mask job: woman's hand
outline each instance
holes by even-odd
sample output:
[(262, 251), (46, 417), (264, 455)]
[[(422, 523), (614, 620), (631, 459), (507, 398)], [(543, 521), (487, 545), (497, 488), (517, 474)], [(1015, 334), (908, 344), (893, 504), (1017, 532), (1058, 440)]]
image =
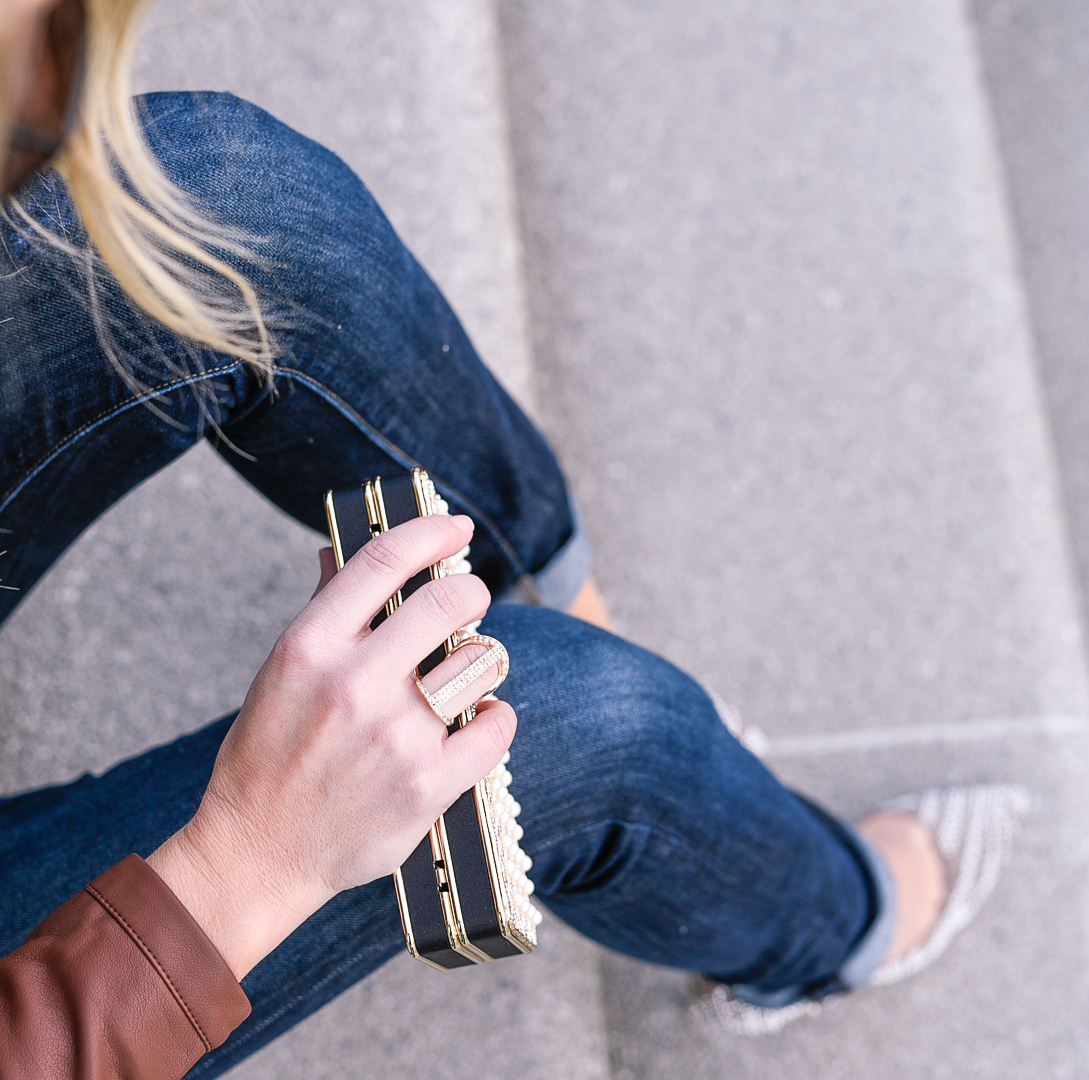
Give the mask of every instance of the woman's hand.
[[(332, 578), (325, 559), (319, 592), (280, 637), (250, 689), (242, 709), (221, 747), (209, 784), (195, 817), (148, 859), (191, 912), (239, 978), (336, 893), (392, 872), (409, 854), (441, 812), (496, 765), (514, 737), (514, 710), (499, 701), (483, 702), (473, 723), (449, 737), (412, 682), (412, 669), (456, 629), (483, 616), (491, 599), (482, 581), (470, 575), (455, 575), (424, 585), (373, 632), (367, 628), (388, 597), (417, 571), (457, 552), (471, 539), (472, 522), (466, 517), (429, 516), (406, 523), (372, 540)], [(472, 660), (458, 653), (428, 677), (428, 684), (441, 685)], [(470, 692), (451, 702), (451, 714), (471, 701)]]

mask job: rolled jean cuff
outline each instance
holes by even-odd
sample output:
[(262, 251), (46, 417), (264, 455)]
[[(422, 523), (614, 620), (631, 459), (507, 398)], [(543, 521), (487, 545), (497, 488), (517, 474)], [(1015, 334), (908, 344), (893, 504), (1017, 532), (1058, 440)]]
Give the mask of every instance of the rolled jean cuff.
[(857, 856), (868, 873), (873, 891), (875, 913), (870, 925), (854, 945), (834, 977), (818, 987), (788, 987), (770, 992), (743, 985), (732, 985), (730, 989), (737, 998), (750, 1004), (765, 1008), (780, 1008), (807, 998), (816, 999), (837, 992), (851, 990), (866, 984), (880, 965), (892, 940), (897, 914), (897, 899), (895, 882), (883, 857), (850, 826), (840, 822), (839, 826), (846, 838), (851, 841)]
[(516, 581), (495, 598), (494, 603), (530, 604), (566, 611), (578, 595), (592, 569), (592, 549), (579, 509), (569, 495), (569, 504), (573, 527), (569, 537), (543, 568)]
[(853, 989), (866, 984), (882, 962), (892, 941), (897, 917), (897, 896), (895, 883), (890, 870), (883, 857), (849, 826), (844, 826), (855, 841), (859, 853), (866, 862), (875, 888), (877, 910), (873, 921), (868, 929), (852, 949), (838, 973), (838, 980), (844, 989)]

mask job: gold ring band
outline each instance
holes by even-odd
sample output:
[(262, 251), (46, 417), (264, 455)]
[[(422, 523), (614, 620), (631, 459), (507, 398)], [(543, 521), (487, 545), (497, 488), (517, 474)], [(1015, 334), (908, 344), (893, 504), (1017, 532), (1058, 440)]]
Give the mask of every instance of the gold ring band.
[(417, 687), (431, 709), (447, 726), (452, 720), (444, 714), (442, 707), (492, 667), (498, 667), (497, 676), (488, 689), (478, 696), (477, 701), (494, 692), (505, 680), (509, 671), (509, 655), (503, 644), (496, 639), (485, 635), (474, 634), (463, 638), (448, 656), (453, 656), (457, 651), (469, 645), (482, 645), (488, 650), (451, 680), (433, 693), (429, 692), (420, 679), (415, 680)]

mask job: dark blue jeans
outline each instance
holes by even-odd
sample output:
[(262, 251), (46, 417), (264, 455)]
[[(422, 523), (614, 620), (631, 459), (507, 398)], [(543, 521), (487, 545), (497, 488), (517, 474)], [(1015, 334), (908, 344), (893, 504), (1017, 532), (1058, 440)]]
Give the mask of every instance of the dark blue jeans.
[[(484, 368), (448, 305), (396, 236), (361, 182), (333, 155), (230, 96), (167, 94), (143, 101), (150, 141), (169, 173), (215, 214), (256, 238), (261, 260), (246, 268), (273, 313), (281, 352), (275, 394), (230, 358), (197, 353), (135, 313), (115, 286), (102, 285), (94, 318), (78, 264), (8, 224), (0, 226), (0, 523), (6, 532), (3, 565), (2, 618), (85, 527), (125, 492), (206, 436), (238, 471), (296, 519), (322, 529), (322, 492), (417, 463), (425, 465), (452, 506), (477, 520), (473, 563), (495, 595), (559, 608), (571, 599), (587, 567), (584, 544), (558, 466), (540, 435)], [(712, 973), (754, 1000), (779, 1003), (865, 980), (880, 956), (893, 912), (880, 865), (849, 830), (780, 785), (727, 731), (701, 687), (662, 659), (545, 606), (495, 605), (484, 627), (511, 651), (512, 672), (502, 691), (521, 717), (511, 762), (539, 899), (566, 922), (603, 944), (644, 960)], [(146, 856), (193, 814), (231, 716), (93, 777), (0, 801), (0, 950), (15, 948), (45, 914), (130, 851)], [(254, 1015), (190, 1075), (216, 1076), (383, 963), (403, 947), (392, 886), (384, 879), (334, 898), (245, 978)], [(82, 232), (58, 179), (45, 176), (21, 193), (29, 213), (79, 241)], [(95, 317), (132, 361), (146, 400), (114, 372), (103, 352)]]

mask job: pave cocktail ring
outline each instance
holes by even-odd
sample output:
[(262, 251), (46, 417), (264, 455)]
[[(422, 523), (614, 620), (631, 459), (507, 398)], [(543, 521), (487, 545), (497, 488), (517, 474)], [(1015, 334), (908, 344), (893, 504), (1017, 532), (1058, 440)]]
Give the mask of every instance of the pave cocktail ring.
[(496, 639), (485, 635), (473, 634), (461, 639), (448, 656), (453, 656), (461, 649), (470, 645), (484, 646), (488, 650), (451, 680), (433, 693), (429, 692), (421, 680), (416, 679), (416, 685), (433, 712), (449, 726), (453, 719), (446, 716), (443, 710), (444, 705), (494, 666), (498, 668), (497, 674), (491, 685), (477, 696), (477, 701), (494, 692), (505, 680), (509, 671), (509, 656), (503, 644)]

